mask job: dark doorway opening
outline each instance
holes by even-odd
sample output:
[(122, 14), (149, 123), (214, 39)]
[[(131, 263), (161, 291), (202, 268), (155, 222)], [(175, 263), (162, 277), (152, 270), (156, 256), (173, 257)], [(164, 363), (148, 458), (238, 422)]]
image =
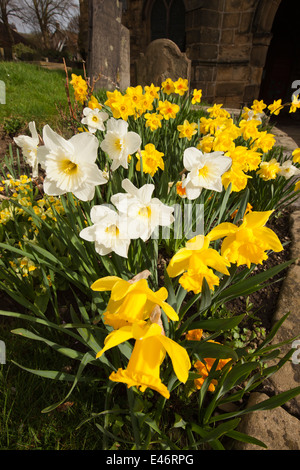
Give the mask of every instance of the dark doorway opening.
[[(283, 0), (278, 9), (273, 23), (272, 34), (273, 36), (269, 48), (264, 69), (260, 92), (260, 99), (263, 99), (265, 103), (269, 104), (281, 98), (283, 103), (291, 101), (292, 95), (296, 90), (297, 87), (300, 91), (300, 43), (299, 39), (300, 21), (300, 0)], [(298, 87), (296, 85), (296, 80), (299, 80)]]
[(177, 44), (181, 51), (185, 51), (185, 8), (183, 0), (155, 0), (152, 5), (151, 12), (151, 41), (162, 38), (168, 38)]

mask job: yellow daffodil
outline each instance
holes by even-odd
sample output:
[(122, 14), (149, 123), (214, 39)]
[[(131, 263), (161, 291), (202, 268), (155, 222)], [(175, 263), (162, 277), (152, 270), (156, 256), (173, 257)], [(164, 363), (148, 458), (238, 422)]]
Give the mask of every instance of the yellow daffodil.
[(300, 180), (296, 182), (294, 189), (294, 191), (300, 191)]
[(178, 105), (167, 100), (163, 101), (159, 100), (159, 105), (158, 103), (157, 111), (163, 116), (165, 120), (169, 120), (170, 118), (174, 119), (180, 108)]
[(174, 93), (175, 89), (173, 80), (171, 78), (167, 78), (166, 80), (162, 82), (161, 87), (162, 91), (168, 95), (171, 95), (169, 94)]
[(281, 109), (283, 109), (282, 100), (280, 99), (278, 100), (274, 100), (273, 104), (270, 104), (268, 107), (269, 111), (270, 109), (271, 114), (278, 115)]
[(242, 166), (238, 163), (234, 162), (233, 163), (230, 169), (222, 175), (222, 184), (226, 190), (231, 182), (231, 192), (237, 192), (241, 191), (247, 186), (248, 180), (252, 176), (247, 175), (244, 171)]
[(238, 266), (246, 264), (250, 269), (251, 263), (260, 264), (269, 257), (265, 251), (272, 250), (275, 252), (279, 252), (283, 250), (282, 244), (275, 233), (265, 225), (273, 211), (267, 211), (261, 212), (253, 211), (244, 216), (243, 223), (239, 226), (225, 222), (218, 225), (209, 233), (208, 237), (211, 241), (225, 237), (222, 243), (221, 250), (221, 254), (225, 259), (231, 263), (236, 263)]
[(294, 93), (293, 96), (289, 111), (289, 113), (293, 113), (297, 111), (296, 110), (300, 108), (300, 104), (299, 95), (296, 96)]
[(157, 150), (153, 144), (150, 143), (145, 146), (145, 149), (136, 154), (138, 161), (136, 166), (136, 170), (140, 172), (141, 168), (140, 161), (142, 157), (143, 171), (145, 173), (149, 173), (152, 177), (157, 172), (158, 168), (164, 171), (164, 163), (163, 159), (164, 153)]
[(174, 82), (174, 85), (175, 93), (180, 95), (181, 96), (182, 96), (187, 92), (189, 88), (187, 79), (179, 78), (178, 80)]
[(292, 159), (294, 163), (300, 163), (300, 148), (295, 149), (292, 153), (292, 157), (293, 157)]
[(94, 291), (111, 291), (111, 295), (105, 312), (104, 313), (105, 323), (116, 329), (139, 321), (148, 319), (155, 305), (159, 305), (170, 319), (174, 321), (178, 321), (178, 315), (170, 305), (165, 302), (168, 296), (168, 292), (166, 288), (162, 287), (157, 292), (153, 292), (149, 287), (146, 279), (141, 279), (135, 282), (127, 281), (115, 276), (108, 276), (95, 281), (91, 287)]
[(194, 89), (193, 93), (192, 100), (191, 99), (192, 104), (200, 103), (201, 102), (202, 94), (202, 90), (200, 89), (201, 90)]
[(252, 105), (251, 108), (253, 110), (258, 113), (262, 113), (263, 111), (267, 106), (263, 101), (264, 100), (254, 100)]
[(146, 86), (144, 87), (145, 93), (145, 95), (149, 95), (153, 98), (151, 99), (155, 99), (159, 97), (158, 93), (161, 87), (155, 86), (152, 82), (150, 86)]
[(202, 291), (203, 278), (205, 278), (211, 290), (213, 290), (215, 285), (219, 285), (219, 278), (213, 273), (212, 268), (221, 273), (228, 275), (230, 274), (227, 268), (231, 264), (221, 256), (216, 250), (209, 248), (210, 238), (200, 235), (198, 235), (187, 242), (185, 247), (179, 250), (172, 258), (167, 268), (168, 275), (172, 278), (181, 275), (179, 282), (185, 290), (192, 291), (196, 294)]
[(177, 129), (179, 132), (179, 138), (186, 138), (190, 141), (194, 134), (195, 135), (197, 133), (197, 129), (198, 125), (195, 123), (189, 123), (188, 119), (183, 121), (185, 122), (181, 125), (179, 125), (178, 124)]
[(93, 110), (97, 108), (97, 109), (101, 109), (102, 107), (102, 106), (94, 96), (92, 95), (90, 98), (90, 99), (88, 103), (88, 107)]
[(162, 125), (161, 121), (163, 120), (163, 116), (159, 114), (155, 113), (147, 113), (143, 116), (146, 120), (146, 127), (148, 127), (153, 131), (157, 130), (157, 129), (162, 127)]
[(185, 349), (177, 343), (164, 335), (161, 326), (157, 323), (142, 323), (126, 326), (114, 331), (107, 336), (104, 347), (95, 357), (99, 357), (107, 350), (133, 338), (135, 339), (135, 344), (128, 365), (126, 369), (119, 369), (110, 375), (110, 380), (127, 384), (128, 388), (136, 385), (143, 393), (148, 387), (156, 391), (166, 398), (169, 398), (170, 394), (167, 388), (162, 382), (160, 378), (160, 366), (167, 352), (170, 357), (177, 379), (184, 383), (188, 380), (188, 373), (191, 366), (189, 357)]
[(259, 170), (258, 169), (257, 173), (261, 179), (262, 178), (265, 181), (271, 180), (276, 178), (280, 170), (280, 163), (274, 158), (273, 157), (270, 161), (266, 162), (261, 162)]

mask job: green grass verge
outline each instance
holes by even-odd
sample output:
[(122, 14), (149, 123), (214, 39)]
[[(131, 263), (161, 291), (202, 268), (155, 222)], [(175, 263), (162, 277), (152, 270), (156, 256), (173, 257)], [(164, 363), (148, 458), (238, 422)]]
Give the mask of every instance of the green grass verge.
[[(67, 96), (65, 89), (65, 82), (66, 78), (64, 70), (49, 70), (33, 64), (22, 62), (0, 62), (0, 79), (5, 83), (6, 91), (6, 104), (0, 104), (0, 124), (7, 118), (19, 119), (25, 124), (33, 120), (35, 121), (38, 129), (40, 130), (44, 124), (48, 124), (54, 128), (62, 124), (62, 120), (57, 108), (57, 106), (68, 112)], [(78, 69), (74, 73), (78, 74)]]

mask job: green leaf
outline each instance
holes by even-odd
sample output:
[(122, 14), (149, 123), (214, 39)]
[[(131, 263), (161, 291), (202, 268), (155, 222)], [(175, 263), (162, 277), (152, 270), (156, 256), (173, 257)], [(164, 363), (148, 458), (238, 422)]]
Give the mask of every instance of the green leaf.
[(227, 359), (230, 358), (234, 360), (239, 359), (235, 351), (229, 347), (225, 345), (214, 343), (207, 341), (186, 341), (185, 346), (189, 349), (191, 349), (199, 355), (200, 357), (205, 358)]
[(267, 445), (258, 439), (241, 432), (234, 430), (232, 430), (227, 433), (227, 437), (228, 437), (235, 440), (247, 443), (256, 445), (267, 449), (268, 447)]
[(34, 333), (28, 330), (22, 328), (18, 328), (11, 331), (13, 333), (29, 339), (43, 342), (54, 349), (58, 352), (68, 357), (73, 359), (82, 360), (84, 354), (77, 351), (60, 345), (52, 341), (37, 335)]
[(238, 315), (231, 318), (215, 319), (201, 320), (190, 324), (190, 329), (202, 329), (208, 331), (225, 331), (230, 330), (236, 327), (242, 321), (246, 314), (240, 314), (242, 315)]
[(279, 407), (283, 405), (300, 394), (300, 386), (299, 386), (289, 390), (281, 393), (265, 400), (264, 401), (245, 409), (234, 412), (227, 413), (217, 416), (211, 417), (211, 422), (215, 422), (221, 420), (228, 419), (233, 417), (251, 413), (252, 412), (262, 410), (270, 410)]

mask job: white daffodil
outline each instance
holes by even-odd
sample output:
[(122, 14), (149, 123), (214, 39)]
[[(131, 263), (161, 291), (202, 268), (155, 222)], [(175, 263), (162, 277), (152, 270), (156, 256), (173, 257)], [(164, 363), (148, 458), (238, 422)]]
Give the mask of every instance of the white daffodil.
[(81, 123), (88, 126), (88, 128), (89, 132), (94, 133), (98, 130), (105, 131), (104, 121), (108, 120), (109, 115), (105, 112), (104, 111), (100, 111), (99, 108), (92, 109), (86, 106), (83, 110), (83, 114), (84, 116), (81, 121)]
[(126, 170), (128, 167), (128, 156), (136, 152), (139, 148), (141, 144), (141, 137), (136, 133), (132, 131), (128, 132), (128, 123), (121, 119), (110, 118), (107, 124), (107, 132), (104, 139), (100, 145), (101, 149), (108, 154), (112, 161), (111, 170), (116, 170), (119, 166), (123, 166)]
[(185, 169), (189, 172), (182, 183), (182, 187), (186, 189), (187, 198), (191, 200), (196, 199), (200, 195), (202, 188), (221, 192), (223, 188), (221, 176), (230, 168), (232, 162), (231, 158), (224, 156), (223, 152), (218, 151), (206, 154), (203, 154), (201, 151), (194, 147), (185, 149), (183, 161)]
[(79, 200), (86, 201), (93, 199), (95, 191), (95, 186), (107, 183), (107, 181), (95, 162), (97, 157), (97, 152), (99, 143), (97, 138), (93, 135), (89, 133), (83, 133), (75, 135), (71, 139), (67, 140), (54, 132), (47, 124), (43, 130), (43, 134), (44, 146), (38, 148), (37, 156), (39, 161), (46, 172), (46, 176), (44, 182), (44, 190), (46, 194), (55, 196), (70, 192), (72, 192)]
[(121, 256), (126, 258), (128, 254), (128, 250), (131, 239), (128, 234), (128, 221), (126, 217), (121, 216), (114, 210), (105, 205), (96, 205), (92, 207), (90, 215), (93, 225), (85, 228), (79, 233), (80, 237), (87, 241), (95, 242), (95, 250), (102, 256), (106, 255), (112, 252), (112, 251)]
[(300, 174), (300, 170), (295, 166), (293, 165), (291, 160), (286, 160), (280, 167), (278, 174), (288, 179), (294, 176), (298, 176)]
[(22, 149), (22, 153), (27, 162), (32, 168), (32, 175), (34, 178), (38, 176), (38, 169), (37, 150), (39, 142), (39, 138), (38, 134), (36, 130), (36, 126), (34, 121), (29, 123), (29, 129), (31, 133), (32, 137), (24, 135), (19, 136), (14, 138), (15, 143)]
[(153, 184), (146, 184), (138, 189), (131, 183), (129, 179), (123, 179), (122, 186), (127, 193), (119, 193), (112, 196), (111, 201), (118, 209), (120, 214), (128, 217), (129, 221), (129, 226), (131, 238), (140, 238), (145, 241), (149, 239), (151, 235), (158, 226), (170, 226), (174, 221), (174, 216), (172, 215), (174, 208), (165, 205), (157, 198), (151, 198), (152, 194), (155, 188)]

